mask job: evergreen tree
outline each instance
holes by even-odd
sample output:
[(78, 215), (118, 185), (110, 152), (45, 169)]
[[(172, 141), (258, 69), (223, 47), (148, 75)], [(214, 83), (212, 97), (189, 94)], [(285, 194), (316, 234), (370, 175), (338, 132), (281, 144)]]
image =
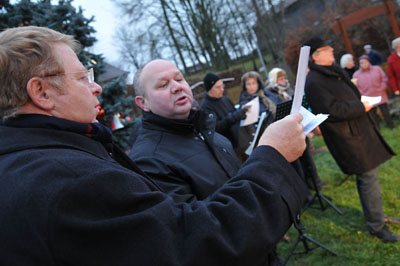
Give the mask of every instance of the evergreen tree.
[[(0, 14), (0, 30), (7, 28), (32, 25), (51, 28), (60, 32), (74, 36), (81, 44), (85, 48), (92, 46), (96, 42), (96, 38), (92, 35), (97, 31), (89, 24), (94, 21), (94, 17), (89, 18), (85, 18), (83, 14), (83, 10), (79, 7), (78, 11), (72, 4), (72, 0), (59, 0), (58, 5), (52, 5), (50, 0), (39, 0), (34, 2), (30, 0), (21, 0), (13, 5), (9, 4), (9, 0), (2, 0), (0, 7), (2, 7)], [(89, 66), (94, 68), (95, 73), (100, 74), (103, 70), (102, 64), (103, 59), (102, 55), (96, 55), (83, 51), (78, 56), (84, 65)], [(92, 64), (93, 60), (95, 60), (96, 64)]]
[(124, 151), (130, 149), (129, 140), (130, 131), (129, 129), (132, 124), (133, 126), (134, 119), (131, 120), (133, 97), (127, 95), (126, 81), (127, 75), (124, 75), (112, 81), (111, 81), (103, 86), (103, 93), (99, 97), (100, 102), (102, 107), (104, 111), (104, 115), (98, 120), (110, 128), (113, 121), (114, 115), (120, 116), (121, 121), (124, 126), (121, 130), (117, 130), (113, 132), (114, 138)]
[[(35, 1), (27, 0), (21, 0), (14, 4), (10, 4), (10, 0), (0, 0), (0, 31), (8, 28), (31, 25), (36, 26), (47, 27), (72, 36), (81, 43), (83, 50), (78, 56), (81, 62), (87, 67), (92, 67), (97, 78), (103, 71), (103, 56), (100, 54), (96, 55), (85, 51), (85, 48), (92, 46), (97, 40), (93, 35), (96, 31), (90, 24), (94, 21), (94, 17), (86, 18), (81, 7), (77, 9), (71, 4), (73, 0), (59, 0), (57, 4), (53, 5), (50, 0), (39, 0)], [(104, 85), (103, 90), (103, 95), (100, 100), (103, 108), (105, 112), (105, 116), (99, 121), (111, 128), (111, 123), (113, 114), (118, 113), (128, 117), (131, 112), (132, 98), (126, 98), (126, 86), (125, 82), (125, 76)], [(121, 131), (114, 134), (116, 141), (125, 149), (129, 148), (127, 141), (128, 130)]]

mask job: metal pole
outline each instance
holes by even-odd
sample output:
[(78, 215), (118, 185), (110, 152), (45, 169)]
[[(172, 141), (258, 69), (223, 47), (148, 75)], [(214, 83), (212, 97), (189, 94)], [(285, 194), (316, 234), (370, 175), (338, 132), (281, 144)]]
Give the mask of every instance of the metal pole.
[(256, 35), (252, 29), (251, 32), (252, 36), (255, 41), (255, 43), (258, 55), (262, 65), (263, 69), (264, 69), (265, 77), (268, 78), (268, 72), (264, 62), (263, 56), (262, 55), (258, 44), (258, 40)]

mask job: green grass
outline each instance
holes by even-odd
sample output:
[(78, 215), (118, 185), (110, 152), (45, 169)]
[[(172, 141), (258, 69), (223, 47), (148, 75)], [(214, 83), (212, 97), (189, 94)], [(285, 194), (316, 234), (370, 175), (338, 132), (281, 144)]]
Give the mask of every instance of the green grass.
[[(328, 187), (323, 190), (323, 194), (331, 198), (333, 203), (344, 212), (343, 217), (329, 207), (323, 211), (319, 208), (319, 204), (315, 204), (303, 213), (302, 222), (306, 228), (306, 234), (337, 252), (339, 256), (334, 256), (325, 250), (319, 247), (305, 254), (297, 254), (292, 256), (287, 265), (322, 265), (392, 265), (400, 265), (400, 243), (390, 244), (385, 244), (378, 239), (370, 236), (365, 224), (357, 191), (354, 176), (339, 186), (340, 181), (345, 177), (333, 159), (329, 152), (323, 150), (315, 154), (314, 158), (320, 177), (329, 183)], [(392, 216), (400, 216), (400, 159), (399, 155), (380, 165), (379, 170), (380, 180), (385, 214)], [(387, 141), (396, 152), (400, 155), (400, 122), (396, 120), (396, 129), (391, 131), (382, 124), (381, 131)], [(299, 233), (292, 227), (287, 234), (293, 239), (290, 243), (280, 242), (278, 246), (278, 251), (281, 257), (285, 259)], [(322, 137), (314, 136), (313, 143), (317, 150), (321, 150), (324, 145)], [(400, 225), (388, 224), (389, 228), (400, 235)], [(303, 243), (299, 243), (294, 253), (301, 253), (304, 249)], [(316, 247), (312, 243), (309, 247)]]

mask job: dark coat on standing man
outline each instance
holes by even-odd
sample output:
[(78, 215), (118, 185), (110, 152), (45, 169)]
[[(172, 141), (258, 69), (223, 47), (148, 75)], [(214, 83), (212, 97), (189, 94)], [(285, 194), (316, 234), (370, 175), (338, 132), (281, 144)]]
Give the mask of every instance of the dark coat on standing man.
[(196, 111), (192, 110), (188, 118), (184, 120), (169, 119), (149, 112), (143, 112), (141, 133), (131, 150), (130, 157), (143, 171), (167, 193), (172, 195), (178, 201), (202, 200), (217, 190), (226, 182), (237, 174), (240, 164), (229, 140), (215, 131), (215, 114), (207, 114), (200, 110)]
[(334, 158), (343, 172), (347, 174), (359, 174), (364, 173), (375, 168), (395, 154), (383, 138), (369, 114), (365, 112), (364, 105), (360, 100), (361, 96), (357, 88), (350, 80), (340, 67), (336, 65), (330, 66), (323, 66), (310, 63), (309, 65), (310, 71), (307, 75), (305, 89), (307, 100), (314, 114), (322, 113), (329, 114), (328, 119), (323, 123), (320, 126), (325, 142)]
[(112, 144), (111, 133), (98, 123), (85, 124), (43, 115), (21, 115), (0, 125), (0, 265), (83, 265), (87, 266), (118, 265), (265, 265), (264, 260), (293, 222), (299, 223), (298, 215), (304, 200), (305, 185), (284, 157), (272, 147), (264, 146), (256, 148), (249, 159), (242, 167), (236, 176), (227, 181), (220, 189), (202, 201), (194, 201), (190, 203), (178, 203), (161, 191), (156, 184), (146, 177), (126, 155)]

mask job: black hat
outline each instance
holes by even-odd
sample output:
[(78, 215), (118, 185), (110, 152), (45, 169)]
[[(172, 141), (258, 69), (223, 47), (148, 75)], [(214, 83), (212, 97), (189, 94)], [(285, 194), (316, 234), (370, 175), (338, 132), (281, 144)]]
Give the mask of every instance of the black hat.
[(203, 79), (204, 85), (205, 90), (208, 91), (212, 88), (217, 81), (221, 79), (218, 75), (212, 73), (208, 73)]
[(324, 40), (322, 39), (318, 36), (313, 36), (304, 43), (305, 46), (310, 46), (310, 56), (319, 48), (326, 46), (331, 44), (333, 42), (330, 40)]

